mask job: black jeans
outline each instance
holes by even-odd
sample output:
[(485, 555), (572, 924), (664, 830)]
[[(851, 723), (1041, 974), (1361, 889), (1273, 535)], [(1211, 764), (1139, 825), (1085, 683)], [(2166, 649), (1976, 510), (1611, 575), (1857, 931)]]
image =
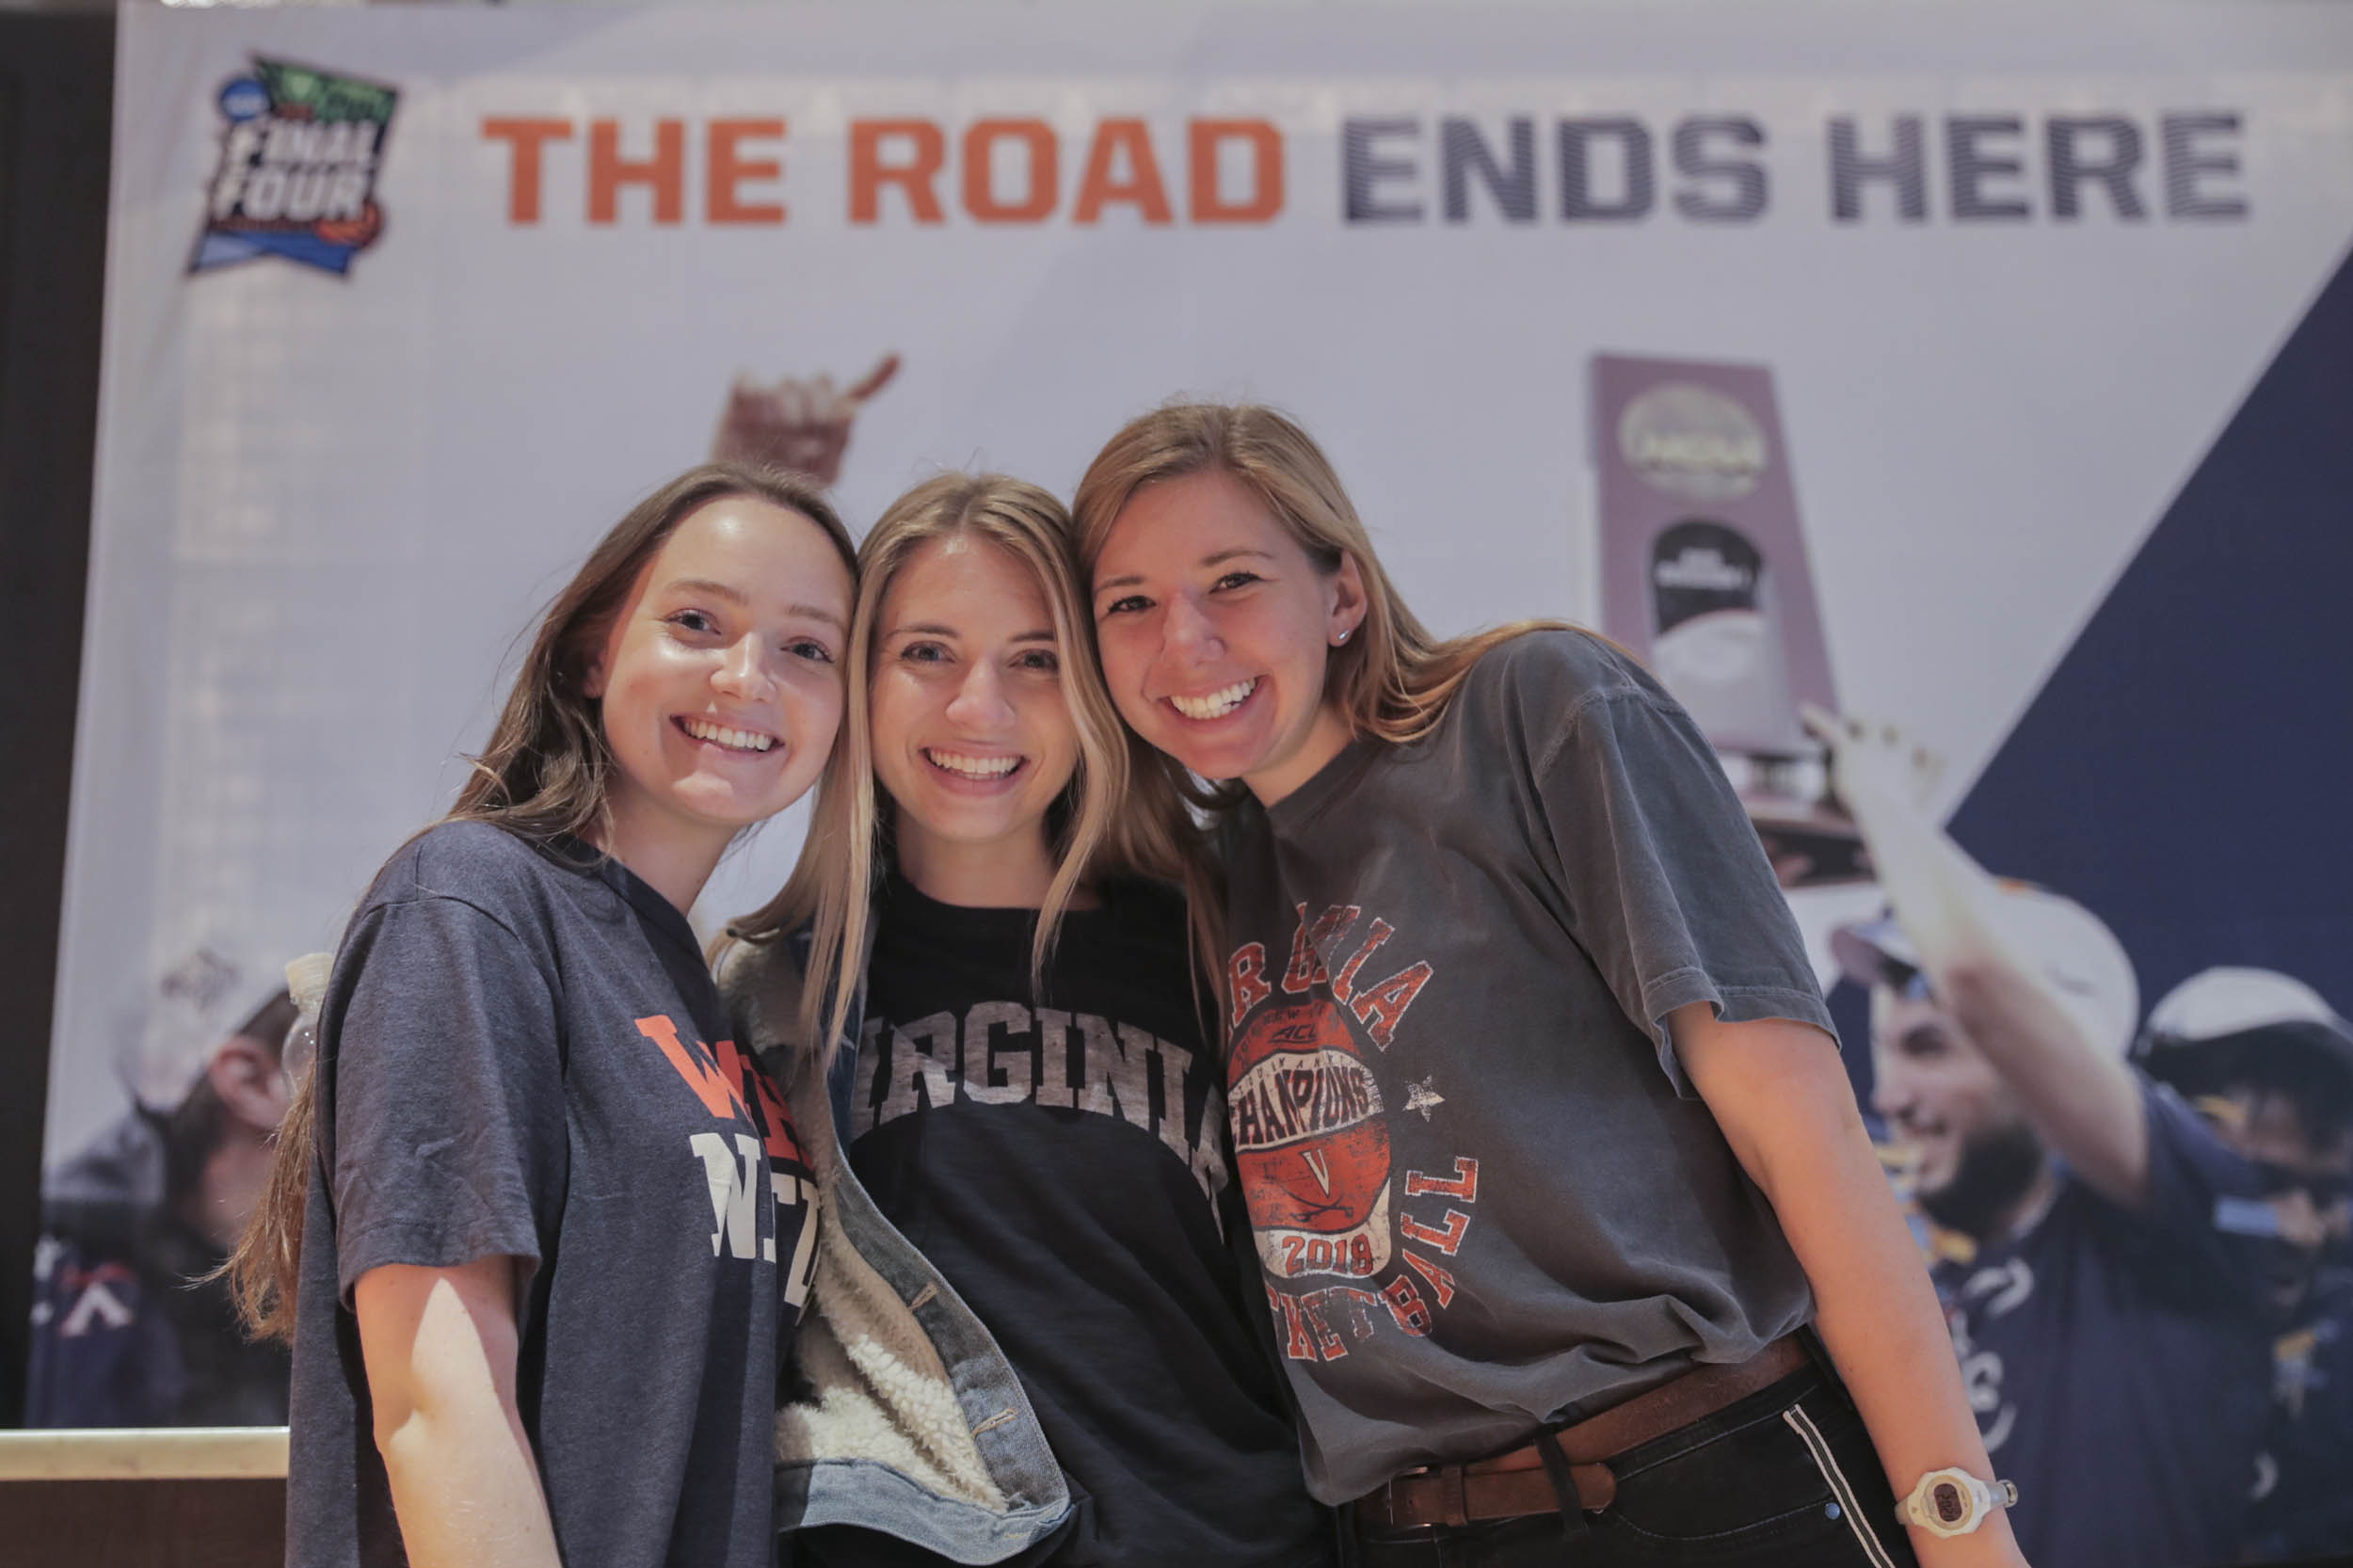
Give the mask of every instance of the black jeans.
[(1825, 1371), (1810, 1367), (1728, 1407), (1609, 1460), (1618, 1494), (1609, 1509), (1570, 1517), (1550, 1513), (1465, 1526), (1389, 1530), (1360, 1521), (1343, 1522), (1342, 1560), (1368, 1568), (1649, 1568), (1653, 1565), (1709, 1564), (1731, 1568), (1917, 1568), (1874, 1447), (1842, 1384)]

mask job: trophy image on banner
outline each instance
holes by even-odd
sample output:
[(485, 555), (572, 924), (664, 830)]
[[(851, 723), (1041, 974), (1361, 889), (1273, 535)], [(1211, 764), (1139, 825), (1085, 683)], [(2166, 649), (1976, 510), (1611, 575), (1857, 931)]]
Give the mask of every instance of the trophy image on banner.
[(1863, 879), (1869, 874), (1852, 822), (1828, 796), (1823, 751), (1800, 722), (1801, 704), (1837, 711), (1769, 370), (1763, 367), (1600, 355), (1593, 361), (1594, 448), (1598, 471), (1603, 631), (1637, 654), (1692, 716), (1722, 760), (1785, 887)]

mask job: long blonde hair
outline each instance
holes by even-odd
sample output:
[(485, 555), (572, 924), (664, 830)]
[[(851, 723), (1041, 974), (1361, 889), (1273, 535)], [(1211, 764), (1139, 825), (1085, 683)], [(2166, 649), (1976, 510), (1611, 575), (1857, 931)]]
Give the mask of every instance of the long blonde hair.
[[(642, 499), (606, 534), (546, 610), (488, 741), (443, 821), (487, 822), (540, 845), (572, 835), (610, 843), (609, 785), (617, 767), (602, 727), (600, 702), (587, 693), (589, 670), (641, 573), (681, 522), (704, 504), (728, 497), (751, 497), (798, 514), (819, 529), (854, 571), (856, 558), (848, 534), (817, 482), (800, 474), (734, 462), (711, 462), (690, 470)], [(253, 1336), (292, 1341), (299, 1257), (317, 1130), (316, 1066), (298, 1081), (280, 1128), (265, 1187), (231, 1256), (221, 1269), (243, 1322)]]
[(1447, 640), (1433, 636), (1407, 607), (1382, 568), (1361, 520), (1326, 456), (1301, 426), (1266, 405), (1175, 403), (1133, 419), (1110, 439), (1089, 467), (1073, 499), (1082, 568), (1091, 579), (1114, 522), (1132, 497), (1145, 486), (1203, 472), (1224, 472), (1251, 491), (1325, 575), (1353, 559), (1366, 589), (1366, 614), (1356, 635), (1329, 652), (1322, 700), (1347, 721), (1352, 733), (1403, 744), (1434, 729), (1472, 666), (1496, 645), (1532, 631), (1567, 625), (1550, 620), (1518, 620)]
[(769, 943), (806, 927), (810, 938), (799, 1022), (803, 1048), (815, 1049), (820, 1071), (831, 1064), (865, 968), (869, 916), (887, 856), (890, 804), (875, 783), (870, 697), (879, 612), (891, 584), (920, 549), (936, 540), (969, 535), (1000, 549), (1031, 575), (1048, 604), (1060, 657), (1060, 685), (1073, 720), (1080, 754), (1071, 778), (1047, 817), (1056, 870), (1037, 914), (1031, 955), (1032, 988), (1040, 987), (1062, 918), (1081, 888), (1110, 876), (1141, 875), (1174, 884), (1187, 893), (1195, 971), (1214, 981), (1222, 890), (1184, 801), (1163, 769), (1137, 765), (1149, 756), (1122, 725), (1096, 662), (1088, 595), (1077, 568), (1074, 525), (1061, 503), (1041, 488), (999, 473), (942, 473), (906, 491), (879, 518), (858, 550), (858, 595), (845, 658), (847, 687), (842, 734), (819, 789), (800, 858), (777, 897), (729, 928), (736, 939)]

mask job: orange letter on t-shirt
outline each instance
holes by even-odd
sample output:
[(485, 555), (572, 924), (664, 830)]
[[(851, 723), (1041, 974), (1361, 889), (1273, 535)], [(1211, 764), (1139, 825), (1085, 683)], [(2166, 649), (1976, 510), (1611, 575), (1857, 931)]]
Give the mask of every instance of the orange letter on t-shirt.
[(568, 140), (573, 133), (572, 121), (563, 119), (489, 117), (481, 122), (484, 138), (506, 140), (511, 146), (508, 213), (510, 224), (530, 225), (539, 222), (541, 202), (542, 148), (550, 140)]
[(740, 198), (739, 186), (744, 180), (777, 180), (783, 171), (780, 158), (748, 159), (741, 156), (739, 145), (745, 138), (781, 139), (787, 129), (782, 119), (723, 119), (711, 121), (708, 134), (707, 187), (707, 221), (712, 224), (782, 224), (787, 211), (781, 202), (746, 202)]
[(719, 1041), (713, 1049), (722, 1068), (739, 1087), (742, 1103), (747, 1107), (755, 1101), (760, 1105), (765, 1130), (764, 1146), (773, 1159), (807, 1165), (807, 1159), (798, 1144), (790, 1112), (778, 1090), (753, 1059), (741, 1052), (731, 1041)]
[[(1282, 210), (1285, 198), (1284, 149), (1280, 135), (1271, 123), (1261, 119), (1233, 120), (1193, 120), (1190, 125), (1189, 159), (1192, 221), (1197, 224), (1267, 222)], [(1220, 144), (1236, 138), (1246, 142), (1252, 152), (1250, 195), (1244, 200), (1230, 202), (1222, 196), (1219, 175)]]
[(1250, 1009), (1272, 995), (1272, 988), (1265, 979), (1266, 951), (1262, 943), (1251, 942), (1236, 949), (1229, 963), (1229, 990), (1231, 998), (1232, 1026), (1238, 1029)]
[[(674, 1021), (662, 1014), (633, 1020), (642, 1034), (658, 1046), (665, 1058), (712, 1115), (730, 1120), (746, 1113), (730, 1064), (720, 1068), (707, 1064), (703, 1054), (680, 1040)], [(735, 1054), (731, 1042), (719, 1042), (730, 1058)]]
[(591, 223), (611, 224), (616, 221), (618, 189), (624, 184), (644, 184), (653, 188), (653, 219), (657, 224), (677, 225), (683, 216), (684, 124), (680, 119), (662, 119), (655, 121), (655, 151), (651, 159), (625, 160), (619, 151), (619, 122), (612, 119), (593, 120), (590, 139), (588, 216)]
[(1427, 961), (1417, 963), (1358, 995), (1353, 1010), (1376, 1045), (1385, 1050), (1390, 1045), (1394, 1031), (1433, 971)]
[[(940, 224), (945, 218), (934, 184), (945, 159), (945, 136), (939, 126), (925, 119), (854, 120), (851, 126), (850, 216), (853, 223), (869, 224), (878, 222), (880, 187), (887, 183), (898, 185), (905, 195), (914, 220), (921, 224)], [(903, 165), (885, 165), (882, 149), (886, 138), (904, 138), (912, 143), (912, 157)]]

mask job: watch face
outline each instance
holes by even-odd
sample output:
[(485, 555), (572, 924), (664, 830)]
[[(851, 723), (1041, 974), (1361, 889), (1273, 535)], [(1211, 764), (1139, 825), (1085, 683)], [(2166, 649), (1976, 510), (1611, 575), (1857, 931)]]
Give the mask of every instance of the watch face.
[(1930, 1503), (1936, 1518), (1945, 1525), (1957, 1525), (1966, 1517), (1968, 1512), (1967, 1499), (1960, 1487), (1952, 1481), (1941, 1481), (1930, 1492)]

